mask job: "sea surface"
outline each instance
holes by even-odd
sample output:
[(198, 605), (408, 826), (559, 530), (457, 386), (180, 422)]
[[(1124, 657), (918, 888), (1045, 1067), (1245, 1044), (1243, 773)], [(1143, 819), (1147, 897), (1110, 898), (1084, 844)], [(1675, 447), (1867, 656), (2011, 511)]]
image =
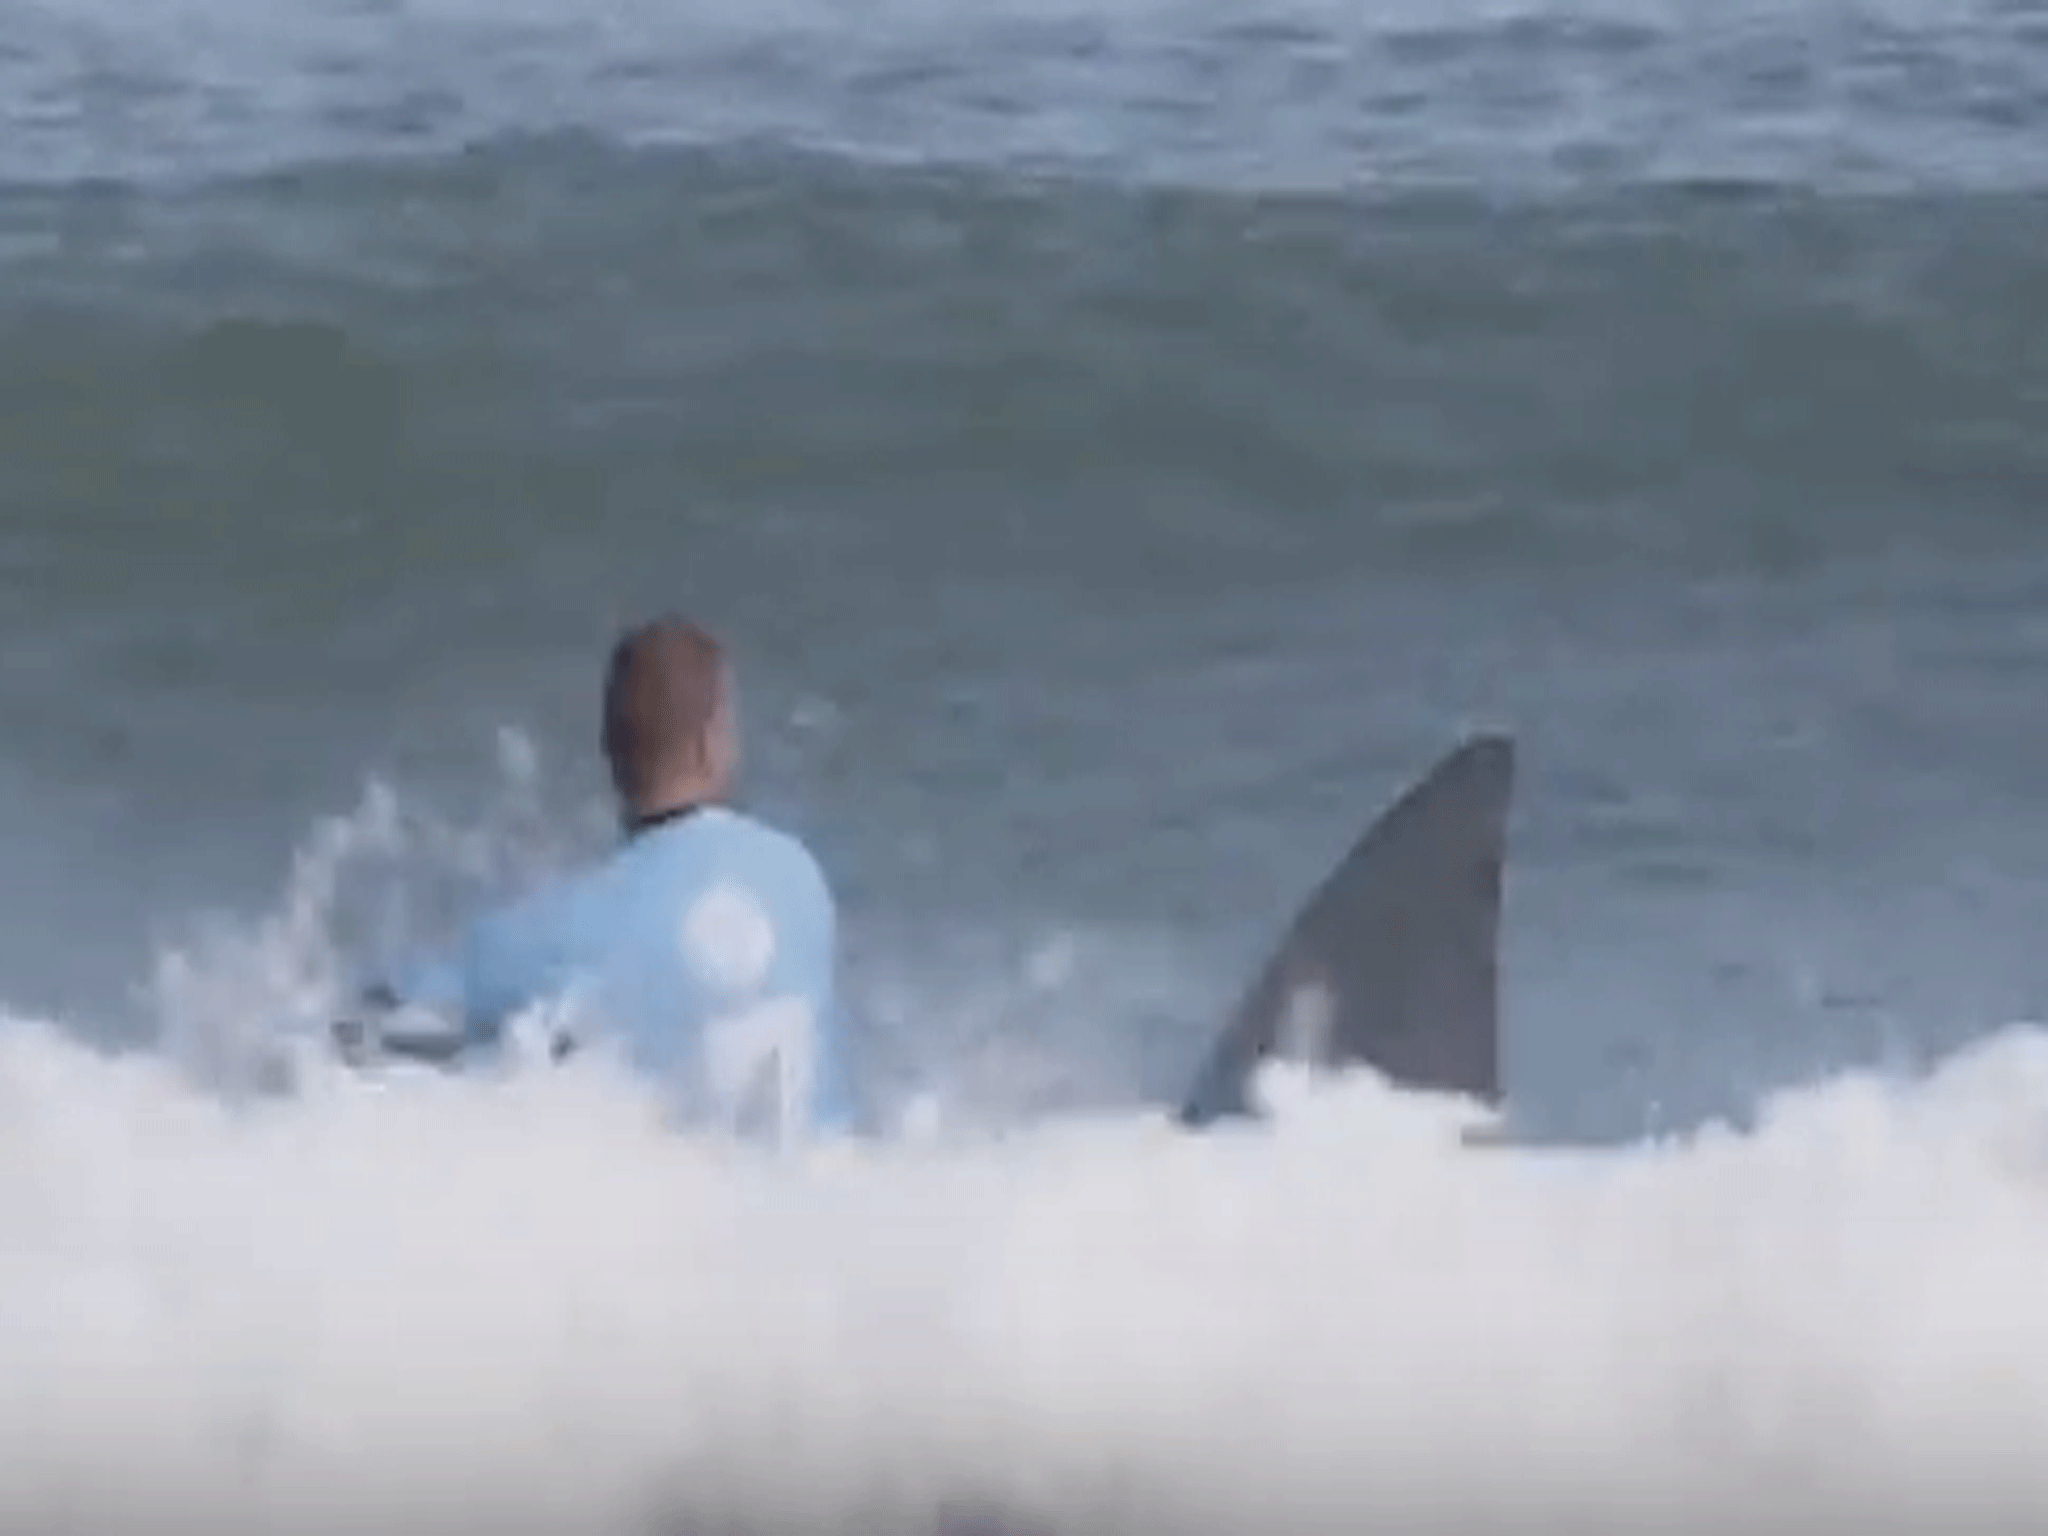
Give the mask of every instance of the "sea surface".
[[(2048, 875), (2048, 4), (2040, 0), (1369, 0), (611, 0), (0, 0), (0, 1524), (26, 1530), (972, 1533), (1728, 1528), (1831, 1518), (1901, 1532), (2048, 1515)], [(453, 1079), (311, 1077), (297, 1095), (249, 1097), (235, 1062), (320, 1029), (360, 973), (606, 844), (595, 692), (617, 626), (674, 607), (716, 626), (741, 668), (751, 804), (809, 838), (839, 887), (871, 1142), (783, 1162), (662, 1127), (642, 1090), (602, 1062)], [(1512, 1150), (1459, 1150), (1473, 1106), (1281, 1078), (1261, 1128), (1195, 1139), (1161, 1117), (1285, 919), (1375, 813), (1474, 729), (1520, 743), (1501, 977)]]

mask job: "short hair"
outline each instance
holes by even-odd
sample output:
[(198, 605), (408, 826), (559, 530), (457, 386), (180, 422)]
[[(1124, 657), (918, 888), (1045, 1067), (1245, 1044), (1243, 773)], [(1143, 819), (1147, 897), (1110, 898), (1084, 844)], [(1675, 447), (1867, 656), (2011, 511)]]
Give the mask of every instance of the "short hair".
[(636, 803), (657, 792), (666, 777), (710, 766), (712, 729), (728, 705), (729, 682), (725, 653), (717, 641), (699, 626), (670, 615), (630, 628), (615, 642), (608, 665), (603, 704), (603, 747), (616, 789), (627, 802)]

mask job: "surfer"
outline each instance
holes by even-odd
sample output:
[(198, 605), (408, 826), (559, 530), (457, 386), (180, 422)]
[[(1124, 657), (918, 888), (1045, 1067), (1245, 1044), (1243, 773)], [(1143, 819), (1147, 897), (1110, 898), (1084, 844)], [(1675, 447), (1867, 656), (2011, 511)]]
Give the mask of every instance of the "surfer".
[[(602, 744), (618, 803), (624, 841), (602, 861), (472, 924), (452, 953), (413, 965), (365, 994), (373, 1017), (336, 1027), (337, 1042), (353, 1061), (374, 1053), (444, 1063), (499, 1045), (510, 1021), (541, 1009), (597, 1022), (620, 1041), (631, 1064), (682, 1098), (683, 1109), (748, 1130), (772, 1129), (776, 1135), (851, 1128), (836, 991), (836, 908), (821, 867), (799, 839), (739, 811), (733, 802), (740, 755), (734, 679), (719, 642), (693, 623), (670, 616), (626, 631), (611, 651), (602, 704)], [(558, 1058), (575, 1047), (572, 1030), (553, 1036)], [(425, 1013), (425, 1030), (405, 1021)]]

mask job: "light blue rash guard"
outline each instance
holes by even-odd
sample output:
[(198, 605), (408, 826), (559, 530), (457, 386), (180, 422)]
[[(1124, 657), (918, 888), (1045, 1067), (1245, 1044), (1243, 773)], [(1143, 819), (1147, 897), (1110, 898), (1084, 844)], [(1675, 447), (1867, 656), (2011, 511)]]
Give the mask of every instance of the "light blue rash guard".
[(474, 923), (452, 953), (419, 963), (390, 978), (386, 989), (399, 1005), (425, 1008), (461, 1025), (465, 1046), (489, 1048), (501, 1040), (506, 1024), (529, 1009), (561, 1004), (620, 1044), (629, 1063), (655, 1081), (690, 1117), (729, 1121), (744, 1130), (768, 1114), (784, 1134), (850, 1131), (854, 1116), (845, 1068), (844, 1024), (836, 999), (836, 906), (823, 872), (801, 841), (736, 811), (705, 805), (641, 826), (606, 860)]

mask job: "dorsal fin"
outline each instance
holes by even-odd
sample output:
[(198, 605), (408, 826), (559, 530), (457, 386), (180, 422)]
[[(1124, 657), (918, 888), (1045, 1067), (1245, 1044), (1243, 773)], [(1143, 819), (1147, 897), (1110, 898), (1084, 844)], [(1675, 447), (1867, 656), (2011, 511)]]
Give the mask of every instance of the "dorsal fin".
[(1514, 743), (1502, 735), (1474, 737), (1444, 758), (1371, 826), (1303, 907), (1214, 1045), (1180, 1112), (1191, 1126), (1247, 1111), (1249, 1079), (1267, 1057), (1304, 1058), (1324, 1067), (1366, 1063), (1401, 1086), (1460, 1093), (1493, 1105), (1499, 1101), (1498, 951), (1508, 816), (1514, 780)]

